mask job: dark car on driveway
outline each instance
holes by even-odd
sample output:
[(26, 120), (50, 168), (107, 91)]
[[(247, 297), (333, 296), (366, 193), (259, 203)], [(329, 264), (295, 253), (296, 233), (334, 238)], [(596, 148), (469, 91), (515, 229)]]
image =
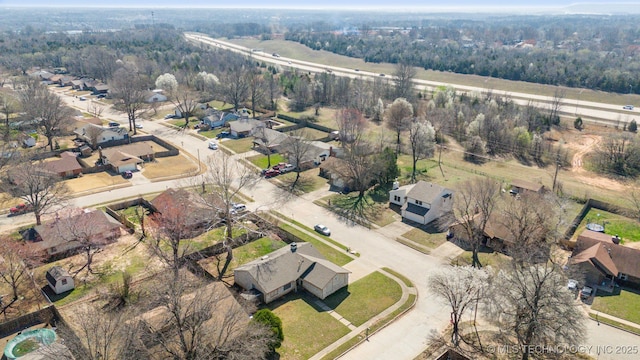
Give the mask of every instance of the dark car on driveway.
[(230, 132), (226, 131), (224, 131), (220, 132), (220, 133), (216, 135), (216, 138), (220, 139), (221, 138), (225, 138), (230, 137)]
[(133, 175), (132, 171), (126, 171), (122, 173), (123, 178), (127, 179), (131, 179), (133, 176)]

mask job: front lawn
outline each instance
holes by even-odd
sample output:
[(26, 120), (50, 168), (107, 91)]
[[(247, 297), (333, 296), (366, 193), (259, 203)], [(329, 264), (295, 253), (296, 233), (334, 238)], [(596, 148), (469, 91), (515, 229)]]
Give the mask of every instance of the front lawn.
[[(268, 159), (267, 155), (258, 155), (250, 157), (246, 159), (261, 169), (266, 169), (268, 166)], [(271, 166), (277, 165), (278, 163), (287, 161), (287, 159), (279, 153), (275, 153), (270, 155), (270, 160)]]
[(591, 307), (592, 310), (602, 312), (640, 325), (640, 293), (625, 289), (621, 289), (619, 294), (601, 296), (600, 293), (597, 294)]
[[(310, 169), (300, 173), (300, 177), (293, 190), (294, 193), (301, 194), (312, 192), (321, 188), (327, 184), (327, 180), (318, 175), (317, 169)], [(277, 185), (281, 185), (287, 190), (291, 190), (292, 186), (297, 174), (295, 171), (293, 171), (276, 177), (281, 181)]]
[(227, 148), (236, 153), (242, 153), (247, 152), (253, 149), (253, 137), (246, 137), (248, 138), (236, 139), (228, 139), (219, 143), (221, 145)]
[(390, 278), (379, 272), (374, 272), (331, 295), (324, 300), (327, 305), (353, 324), (357, 326), (361, 325), (401, 299), (402, 295), (402, 290), (399, 284)]
[(319, 205), (324, 206), (341, 215), (348, 218), (359, 218), (377, 225), (377, 226), (382, 227), (394, 222), (396, 213), (389, 208), (389, 196), (387, 187), (379, 186), (372, 190), (366, 192), (364, 198), (359, 198), (358, 193), (354, 192), (347, 194), (339, 194), (331, 195), (316, 201)]
[(622, 239), (620, 243), (640, 241), (640, 224), (634, 220), (624, 216), (615, 214), (594, 208), (591, 208), (577, 228), (576, 233), (578, 235), (586, 228), (586, 224), (591, 223), (604, 224), (605, 233), (611, 235), (619, 235)]
[[(495, 268), (499, 268), (511, 259), (507, 256), (498, 252), (493, 251), (491, 252), (479, 252), (478, 256), (480, 263), (483, 267), (490, 266)], [(466, 251), (450, 261), (451, 265), (458, 266), (472, 266), (472, 251)]]
[[(415, 228), (401, 235), (403, 237), (411, 241), (431, 249), (435, 249), (446, 241), (446, 232), (441, 232), (432, 226), (428, 230), (424, 230), (420, 228)], [(429, 230), (432, 228), (434, 230)]]
[[(143, 176), (150, 180), (161, 179), (167, 177), (193, 174), (198, 171), (198, 164), (197, 164), (186, 157), (181, 155), (167, 157), (157, 158), (152, 162), (145, 163), (142, 172)], [(134, 176), (140, 176), (140, 175), (134, 172)]]
[(318, 352), (339, 339), (351, 330), (327, 313), (314, 306), (315, 297), (308, 295), (303, 295), (299, 293), (290, 293), (281, 300), (277, 301), (269, 306), (276, 315), (282, 320), (284, 336), (284, 340), (281, 347), (277, 351), (281, 360), (296, 360), (308, 359)]
[(335, 249), (320, 241), (314, 237), (293, 227), (293, 226), (286, 224), (279, 224), (278, 226), (283, 230), (293, 235), (303, 241), (309, 242), (328, 260), (335, 264), (342, 266), (348, 263), (353, 260), (353, 259), (344, 253)]

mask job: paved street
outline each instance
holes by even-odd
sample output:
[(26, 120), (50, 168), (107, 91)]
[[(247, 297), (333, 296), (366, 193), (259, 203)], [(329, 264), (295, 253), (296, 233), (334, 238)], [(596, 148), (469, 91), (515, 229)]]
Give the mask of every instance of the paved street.
[[(332, 230), (332, 238), (360, 253), (361, 257), (352, 265), (356, 273), (363, 273), (384, 267), (388, 267), (404, 275), (415, 284), (418, 292), (418, 300), (415, 308), (395, 322), (370, 337), (370, 341), (364, 343), (347, 354), (343, 359), (412, 359), (424, 350), (429, 332), (442, 330), (448, 324), (449, 311), (440, 300), (433, 297), (426, 289), (427, 275), (448, 263), (450, 258), (457, 251), (448, 244), (441, 250), (433, 252), (442, 255), (437, 257), (418, 252), (395, 241), (394, 232), (388, 229), (370, 230), (339, 218), (334, 214), (319, 206), (313, 204), (314, 197), (308, 194), (303, 197), (293, 196), (283, 191), (268, 181), (262, 180), (253, 187), (242, 192), (255, 201), (247, 204), (250, 210), (261, 210), (274, 209), (308, 226), (321, 222)], [(80, 197), (73, 200), (73, 206), (88, 207), (122, 198), (131, 197), (184, 185), (188, 182), (183, 179), (149, 183), (145, 182), (126, 187)], [(220, 156), (220, 150), (215, 151), (207, 149), (207, 142), (187, 134), (151, 121), (144, 121), (144, 131), (154, 134), (174, 144), (195, 157), (203, 160), (208, 156)], [(604, 325), (598, 326), (590, 321), (586, 329), (589, 335), (589, 344), (623, 345), (639, 344), (639, 338)], [(12, 218), (1, 217), (0, 224), (6, 226), (33, 221), (33, 216), (30, 214)], [(107, 118), (126, 124), (126, 117), (119, 114), (109, 113)], [(606, 357), (601, 355), (599, 359), (613, 359), (622, 357)], [(71, 104), (77, 106), (79, 102), (71, 100)], [(318, 192), (316, 196), (321, 197), (323, 192)], [(65, 97), (68, 101), (73, 98)]]

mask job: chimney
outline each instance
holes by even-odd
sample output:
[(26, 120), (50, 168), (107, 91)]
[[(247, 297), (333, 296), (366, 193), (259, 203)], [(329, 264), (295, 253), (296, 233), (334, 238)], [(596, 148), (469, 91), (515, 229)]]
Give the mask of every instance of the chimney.
[(297, 244), (298, 243), (294, 242), (290, 244), (290, 249), (292, 253), (296, 252), (297, 248)]
[(399, 189), (399, 183), (398, 181), (394, 181), (392, 186), (392, 190), (396, 190)]

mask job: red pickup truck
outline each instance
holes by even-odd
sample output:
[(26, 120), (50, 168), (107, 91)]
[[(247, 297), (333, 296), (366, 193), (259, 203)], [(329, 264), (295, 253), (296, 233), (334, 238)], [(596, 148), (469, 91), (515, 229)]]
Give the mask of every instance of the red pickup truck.
[(10, 214), (15, 215), (22, 214), (28, 212), (32, 210), (32, 206), (29, 204), (25, 204), (23, 203), (11, 208), (10, 209)]

